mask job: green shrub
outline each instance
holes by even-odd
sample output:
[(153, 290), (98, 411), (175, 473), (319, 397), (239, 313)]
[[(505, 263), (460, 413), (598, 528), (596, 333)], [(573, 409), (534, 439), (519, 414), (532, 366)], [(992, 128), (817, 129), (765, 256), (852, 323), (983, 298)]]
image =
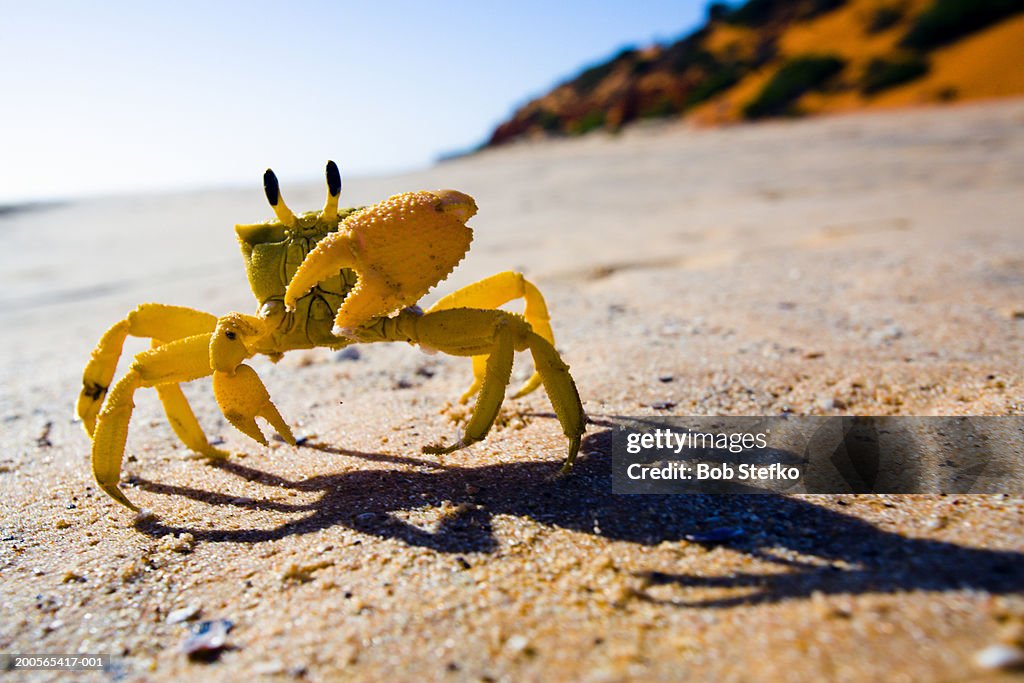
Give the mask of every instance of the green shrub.
[(593, 91), (612, 71), (615, 65), (611, 61), (603, 64), (598, 65), (585, 69), (571, 84), (578, 94), (582, 95), (586, 95)]
[(743, 113), (746, 118), (752, 119), (777, 115), (790, 115), (798, 113), (793, 108), (793, 103), (806, 92), (822, 89), (830, 79), (840, 72), (845, 65), (844, 60), (835, 56), (821, 55), (798, 57), (784, 64), (756, 97), (744, 107)]
[(937, 0), (932, 6), (919, 15), (901, 42), (904, 47), (927, 50), (955, 41), (967, 35), (1024, 10), (1024, 4), (1019, 0)]
[(921, 77), (929, 71), (929, 65), (927, 60), (919, 56), (913, 56), (902, 59), (892, 60), (881, 58), (872, 59), (868, 65), (861, 82), (861, 91), (866, 94), (874, 94)]
[(732, 9), (728, 2), (716, 1), (708, 4), (706, 11), (707, 13), (707, 22), (727, 20), (732, 10)]
[(743, 4), (733, 9), (729, 9), (721, 3), (716, 3), (717, 6), (709, 7), (709, 16), (731, 24), (752, 27), (760, 27), (774, 20), (789, 19), (806, 20), (833, 10), (844, 5), (847, 0), (749, 0)]
[(679, 113), (679, 109), (671, 97), (666, 96), (662, 96), (640, 112), (640, 118), (664, 118)]
[(586, 95), (593, 91), (620, 63), (627, 61), (633, 61), (638, 54), (638, 50), (633, 47), (626, 47), (609, 60), (586, 69), (569, 84), (581, 95)]
[(655, 65), (652, 59), (639, 58), (631, 65), (630, 70), (631, 75), (637, 77), (642, 76), (652, 71)]
[(802, 20), (807, 20), (839, 8), (846, 4), (846, 0), (806, 0), (802, 5), (798, 18)]
[(662, 62), (667, 64), (669, 70), (675, 73), (683, 73), (694, 66), (704, 69), (714, 68), (718, 65), (718, 61), (714, 54), (704, 49), (699, 41), (688, 38), (674, 44), (667, 49), (662, 57)]
[(581, 135), (597, 128), (605, 126), (606, 116), (605, 110), (592, 110), (573, 123), (570, 128), (570, 132), (574, 135)]
[(690, 92), (686, 101), (686, 108), (695, 106), (730, 88), (740, 80), (743, 74), (742, 65), (734, 64), (722, 65), (716, 70), (706, 75)]
[(905, 15), (905, 7), (897, 5), (891, 5), (878, 8), (874, 12), (868, 24), (867, 29), (868, 33), (872, 35), (880, 33), (890, 28), (899, 22)]
[(561, 129), (561, 121), (560, 117), (549, 109), (543, 108), (536, 113), (534, 117), (536, 124), (540, 126), (545, 131), (550, 133), (559, 132)]
[(729, 23), (751, 27), (758, 27), (767, 23), (778, 12), (780, 6), (787, 0), (749, 0), (730, 12), (724, 19)]

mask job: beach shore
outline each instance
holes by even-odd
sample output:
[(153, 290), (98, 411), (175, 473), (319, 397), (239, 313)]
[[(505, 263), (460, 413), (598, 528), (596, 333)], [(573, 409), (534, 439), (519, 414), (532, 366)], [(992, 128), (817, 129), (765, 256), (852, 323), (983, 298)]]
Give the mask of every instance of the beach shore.
[[(546, 295), (558, 347), (571, 367), (591, 422), (574, 474), (556, 478), (566, 443), (543, 390), (507, 404), (485, 441), (445, 457), (423, 455), (420, 447), (454, 437), (466, 410), (452, 405), (471, 379), (468, 361), (396, 344), (358, 347), (358, 355), (315, 350), (252, 363), (303, 445), (261, 447), (233, 430), (217, 410), (208, 379), (184, 388), (203, 427), (237, 455), (218, 467), (187, 457), (150, 390), (138, 392), (121, 488), (158, 518), (135, 528), (130, 514), (97, 490), (89, 470), (89, 440), (72, 415), (84, 364), (101, 332), (142, 301), (189, 305), (216, 313), (255, 312), (232, 227), (270, 217), (255, 168), (252, 188), (96, 199), (0, 214), (0, 573), (0, 653), (114, 653), (127, 680), (282, 678), (386, 680), (976, 680), (999, 673), (979, 666), (975, 656), (987, 647), (1024, 640), (1024, 497), (1016, 495), (615, 496), (609, 487), (611, 415), (1022, 415), (1024, 405), (1024, 100), (700, 130), (681, 125), (637, 126), (619, 135), (525, 143), (390, 177), (346, 179), (342, 204), (369, 204), (401, 191), (449, 187), (470, 193), (479, 204), (473, 248), (453, 275), (428, 295), (426, 302), (489, 274), (511, 269), (524, 271)], [(212, 663), (193, 662), (178, 650), (190, 622), (169, 623), (169, 614), (193, 607), (192, 619), (229, 619), (229, 647)], [(281, 179), (283, 195), (296, 212), (322, 206), (324, 188)], [(686, 536), (720, 527), (742, 527), (743, 534), (720, 544), (693, 543)], [(531, 372), (524, 357), (517, 360), (513, 383)], [(147, 348), (133, 339), (126, 354)]]

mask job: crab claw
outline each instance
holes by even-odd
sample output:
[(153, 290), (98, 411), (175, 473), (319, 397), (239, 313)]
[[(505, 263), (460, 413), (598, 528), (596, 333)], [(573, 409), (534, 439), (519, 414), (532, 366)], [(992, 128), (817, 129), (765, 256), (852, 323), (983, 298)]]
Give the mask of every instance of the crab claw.
[(447, 277), (464, 256), (472, 239), (472, 231), (465, 223), (478, 211), (473, 198), (455, 190), (441, 190), (433, 192), (424, 191), (397, 195), (348, 217), (339, 226), (338, 231), (322, 239), (306, 257), (288, 285), (284, 299), (285, 306), (291, 311), (299, 299), (320, 282), (346, 268), (354, 270), (358, 277), (358, 283), (339, 308), (333, 330), (335, 335), (343, 335), (376, 317), (384, 316), (416, 303), (432, 287)]
[(215, 372), (213, 376), (213, 386), (216, 399), (225, 417), (239, 430), (263, 445), (268, 445), (267, 440), (256, 423), (255, 417), (261, 417), (268, 421), (282, 438), (291, 445), (295, 445), (296, 441), (290, 429), (270, 399), (268, 391), (254, 370), (245, 364), (240, 364), (233, 373), (223, 372)]

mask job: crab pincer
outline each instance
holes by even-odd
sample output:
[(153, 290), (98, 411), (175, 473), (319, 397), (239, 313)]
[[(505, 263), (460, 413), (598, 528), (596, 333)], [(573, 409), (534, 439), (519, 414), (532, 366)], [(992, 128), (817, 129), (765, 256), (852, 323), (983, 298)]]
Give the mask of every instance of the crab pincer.
[(327, 235), (304, 259), (285, 291), (284, 305), (293, 311), (297, 301), (319, 283), (346, 267), (356, 273), (358, 282), (339, 308), (334, 323), (334, 335), (343, 336), (377, 317), (384, 316), (414, 304), (435, 285), (448, 276), (468, 251), (473, 232), (465, 223), (478, 211), (475, 202), (470, 196), (454, 190), (441, 190), (436, 192), (424, 191), (401, 194), (351, 215), (340, 224), (337, 232)]
[(269, 393), (255, 371), (246, 364), (240, 364), (233, 373), (221, 372), (213, 372), (213, 388), (216, 399), (228, 421), (242, 432), (263, 445), (268, 445), (267, 440), (255, 421), (256, 416), (268, 421), (285, 441), (291, 445), (295, 445), (296, 441), (290, 429), (270, 399)]

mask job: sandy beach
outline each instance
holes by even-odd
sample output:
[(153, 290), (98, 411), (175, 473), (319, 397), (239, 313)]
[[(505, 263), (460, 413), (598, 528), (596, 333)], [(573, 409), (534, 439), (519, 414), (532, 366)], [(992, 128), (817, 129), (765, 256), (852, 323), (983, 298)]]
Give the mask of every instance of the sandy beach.
[[(87, 356), (103, 331), (142, 301), (186, 305), (217, 313), (255, 311), (232, 226), (271, 218), (256, 167), (251, 187), (175, 194), (98, 198), (0, 214), (0, 653), (115, 653), (115, 674), (78, 674), (96, 680), (464, 680), (960, 681), (1013, 676), (979, 666), (976, 654), (992, 645), (1024, 646), (1024, 495), (616, 496), (610, 488), (610, 417), (617, 415), (1022, 415), (1024, 406), (1024, 99), (703, 130), (679, 124), (640, 125), (615, 136), (521, 143), (389, 178), (346, 178), (342, 204), (361, 206), (407, 190), (455, 187), (477, 199), (474, 246), (457, 271), (424, 301), (508, 268), (524, 272), (547, 296), (558, 347), (572, 370), (591, 421), (574, 474), (556, 478), (566, 443), (543, 391), (505, 404), (496, 429), (481, 443), (442, 458), (421, 454), (421, 446), (453, 438), (466, 411), (452, 405), (471, 379), (468, 361), (397, 344), (359, 346), (357, 355), (315, 349), (251, 362), (303, 445), (260, 447), (234, 430), (219, 413), (208, 379), (184, 387), (202, 425), (236, 455), (220, 466), (193, 459), (168, 426), (154, 391), (138, 392), (121, 487), (158, 518), (138, 526), (91, 481), (88, 438), (72, 414)], [(231, 620), (228, 649), (212, 662), (191, 661), (178, 649), (192, 622)], [(281, 177), (283, 195), (296, 211), (322, 206), (324, 188)], [(741, 527), (744, 533), (715, 545), (689, 542), (686, 535), (721, 527)], [(8, 675), (10, 679), (59, 680), (56, 671)], [(518, 357), (513, 384), (532, 370)], [(147, 348), (131, 339), (126, 354)]]

